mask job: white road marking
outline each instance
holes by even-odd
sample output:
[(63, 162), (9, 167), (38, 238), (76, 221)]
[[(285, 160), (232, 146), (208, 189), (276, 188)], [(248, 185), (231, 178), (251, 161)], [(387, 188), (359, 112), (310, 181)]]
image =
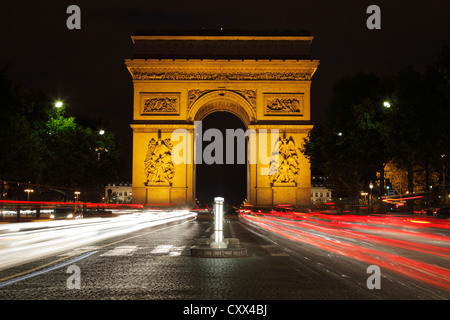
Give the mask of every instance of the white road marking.
[(130, 256), (137, 250), (137, 246), (120, 246), (118, 247), (117, 247), (112, 250), (108, 251), (100, 256)]
[[(149, 254), (162, 255), (167, 255), (172, 257), (176, 256), (180, 256), (187, 246), (162, 245), (161, 245), (157, 245)], [(131, 256), (139, 249), (145, 249), (145, 247), (129, 246), (119, 246), (100, 255), (101, 256)], [(87, 251), (94, 250), (92, 249)], [(77, 249), (79, 250), (83, 248)]]
[(169, 252), (173, 246), (174, 245), (159, 245), (153, 249), (150, 253), (153, 254), (169, 253)]
[(71, 256), (81, 254), (92, 251), (97, 250), (100, 248), (96, 246), (87, 246), (83, 247), (77, 248), (71, 251), (64, 253), (58, 256), (64, 257), (65, 256)]
[(173, 247), (169, 253), (169, 256), (179, 256), (181, 255), (183, 250), (185, 250), (186, 246), (181, 246), (179, 247)]

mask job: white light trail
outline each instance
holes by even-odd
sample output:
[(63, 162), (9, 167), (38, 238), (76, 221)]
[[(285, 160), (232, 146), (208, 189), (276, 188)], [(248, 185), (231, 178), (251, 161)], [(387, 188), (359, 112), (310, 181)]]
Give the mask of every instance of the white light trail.
[(110, 238), (131, 233), (147, 228), (171, 222), (195, 217), (196, 213), (184, 211), (152, 213), (146, 212), (129, 214), (111, 218), (97, 218), (73, 220), (48, 221), (25, 223), (13, 223), (0, 226), (0, 270), (1, 270), (42, 258), (58, 254)]

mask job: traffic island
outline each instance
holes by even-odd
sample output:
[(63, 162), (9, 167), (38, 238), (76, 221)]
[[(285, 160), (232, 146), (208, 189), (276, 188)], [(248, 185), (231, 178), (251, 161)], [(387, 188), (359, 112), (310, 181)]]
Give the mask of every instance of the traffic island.
[(190, 252), (191, 256), (196, 257), (226, 258), (245, 257), (247, 256), (247, 249), (240, 246), (240, 241), (236, 238), (226, 238), (222, 240), (227, 246), (223, 248), (215, 248), (210, 245), (215, 241), (211, 238), (200, 238), (195, 240), (195, 245), (190, 248)]
[(241, 247), (239, 239), (235, 238), (223, 238), (223, 209), (224, 199), (220, 197), (216, 197), (214, 203), (214, 213), (215, 217), (214, 226), (214, 233), (208, 238), (206, 237), (195, 239), (195, 245), (190, 248), (190, 252), (191, 256), (198, 257), (225, 258), (230, 257), (243, 257), (247, 256), (247, 249)]

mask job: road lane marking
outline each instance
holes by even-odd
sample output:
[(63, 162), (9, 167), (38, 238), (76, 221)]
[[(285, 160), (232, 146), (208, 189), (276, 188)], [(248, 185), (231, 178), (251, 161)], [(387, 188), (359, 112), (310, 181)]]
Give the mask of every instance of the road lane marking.
[(95, 246), (85, 246), (87, 247), (83, 247), (77, 248), (73, 250), (59, 255), (59, 257), (62, 257), (73, 256), (96, 250), (98, 250), (99, 247)]
[(174, 245), (159, 245), (153, 249), (150, 253), (153, 254), (159, 254), (164, 253), (162, 254), (169, 253), (169, 252), (173, 246)]
[(107, 251), (107, 252), (100, 255), (101, 256), (130, 256), (138, 249), (137, 246), (121, 246), (117, 247), (112, 250)]
[[(162, 245), (158, 245), (151, 250), (149, 254), (156, 255), (167, 255), (171, 257), (180, 256), (185, 249), (186, 251), (187, 246)], [(100, 255), (100, 256), (104, 257), (113, 256), (131, 256), (139, 250), (146, 249), (145, 247), (129, 246), (121, 246), (115, 248)]]
[(176, 256), (180, 256), (182, 254), (183, 250), (184, 250), (188, 247), (186, 246), (182, 246), (178, 247), (173, 247), (169, 253), (169, 256), (173, 257)]
[(191, 221), (196, 219), (197, 218), (193, 218), (186, 221), (181, 222), (177, 224), (168, 226), (155, 230), (150, 231), (145, 233), (129, 237), (128, 238), (116, 241), (113, 242), (99, 247), (99, 248), (103, 248), (119, 243), (132, 239), (139, 237), (140, 237), (156, 232), (161, 231), (166, 229), (171, 228), (175, 226), (179, 226), (181, 224), (187, 223)]

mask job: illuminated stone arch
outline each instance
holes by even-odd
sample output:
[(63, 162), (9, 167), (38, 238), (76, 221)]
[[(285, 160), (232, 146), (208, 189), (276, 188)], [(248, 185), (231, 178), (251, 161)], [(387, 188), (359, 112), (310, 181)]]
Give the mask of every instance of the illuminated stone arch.
[[(311, 79), (319, 64), (317, 60), (312, 60), (309, 51), (313, 37), (289, 34), (221, 35), (153, 35), (133, 36), (134, 50), (133, 58), (125, 61), (133, 82), (133, 143), (132, 188), (133, 202), (152, 205), (171, 204), (182, 206), (195, 204), (196, 188), (195, 182), (194, 145), (195, 122), (202, 120), (211, 113), (222, 111), (236, 115), (255, 139), (261, 141), (261, 131), (279, 130), (277, 141), (282, 159), (272, 157), (269, 164), (258, 160), (247, 164), (247, 199), (249, 204), (258, 205), (297, 204), (309, 204), (311, 183), (309, 160), (298, 151), (312, 127), (310, 116), (310, 93)], [(176, 163), (170, 160), (180, 144), (186, 147), (186, 163)], [(272, 164), (278, 164), (282, 170), (279, 174), (267, 174)], [(180, 130), (185, 133), (179, 140), (174, 142), (173, 133)], [(272, 148), (271, 141), (266, 142), (264, 148), (268, 149)], [(279, 142), (290, 142), (283, 145)]]

